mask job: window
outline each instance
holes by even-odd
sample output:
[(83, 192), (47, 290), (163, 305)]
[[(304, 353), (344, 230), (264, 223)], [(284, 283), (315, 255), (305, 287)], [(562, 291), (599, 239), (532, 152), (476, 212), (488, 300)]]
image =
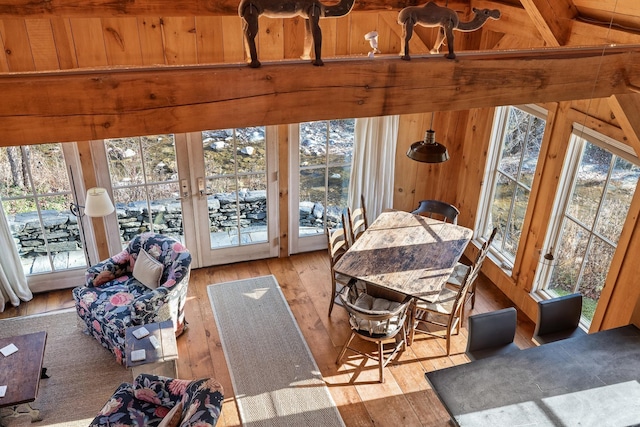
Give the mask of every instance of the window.
[(590, 324), (603, 287), (640, 175), (637, 158), (632, 155), (630, 149), (624, 145), (576, 125), (570, 144), (570, 151), (563, 171), (562, 187), (555, 204), (556, 220), (551, 226), (545, 252), (554, 254), (554, 261), (542, 265), (538, 280), (545, 296), (553, 297), (578, 292), (583, 295), (583, 320)]
[[(48, 274), (59, 272), (70, 278), (76, 277), (74, 273), (69, 275), (68, 270), (76, 270), (84, 274), (89, 256), (84, 238), (90, 235), (89, 224), (75, 214), (83, 214), (82, 207), (74, 214), (70, 208), (72, 202), (77, 203), (82, 201), (78, 197), (82, 192), (76, 160), (77, 154), (74, 143), (51, 143), (16, 147), (4, 147), (0, 152), (0, 192), (4, 211), (21, 259), (24, 272), (28, 277), (30, 286), (42, 282), (47, 287), (55, 288), (59, 283), (45, 284), (52, 281)], [(48, 276), (49, 280), (40, 280)]]
[(110, 139), (104, 140), (115, 205), (119, 211), (118, 216), (121, 244), (123, 248), (137, 234), (147, 231), (168, 234), (182, 240), (182, 219), (181, 204), (177, 199), (179, 191), (174, 134)]
[(536, 107), (528, 106), (515, 107), (511, 106), (496, 109), (486, 180), (486, 192), (482, 198), (481, 205), (483, 210), (479, 216), (480, 224), (478, 228), (484, 236), (488, 236), (494, 227), (498, 227), (498, 232), (492, 244), (492, 250), (503, 262), (505, 266), (512, 267), (517, 253), (520, 236), (532, 186), (546, 122), (545, 113)]
[(355, 133), (355, 119), (344, 119), (301, 123), (292, 130), (291, 141), (291, 170), (299, 173), (291, 175), (292, 203), (298, 203), (297, 215), (291, 215), (291, 228), (294, 235), (291, 241), (293, 253), (326, 247), (325, 228), (341, 227), (341, 216), (348, 203), (348, 192)]

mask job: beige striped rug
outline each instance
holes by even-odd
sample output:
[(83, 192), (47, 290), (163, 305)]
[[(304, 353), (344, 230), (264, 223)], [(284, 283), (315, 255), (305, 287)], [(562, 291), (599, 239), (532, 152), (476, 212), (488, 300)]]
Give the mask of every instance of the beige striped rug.
[[(47, 368), (48, 379), (41, 379), (37, 399), (32, 403), (33, 407), (40, 410), (41, 421), (31, 423), (30, 415), (22, 415), (16, 418), (3, 418), (1, 422), (7, 427), (20, 426), (43, 426), (86, 427), (101, 409), (121, 382), (132, 382), (132, 373), (116, 362), (113, 355), (92, 337), (86, 335), (78, 328), (75, 309), (44, 314), (0, 320), (0, 337), (7, 337), (41, 331), (48, 331), (43, 366)], [(7, 409), (2, 409), (3, 415)]]
[(324, 381), (317, 365), (274, 276), (265, 276), (211, 285), (207, 289), (229, 369), (243, 427), (314, 426), (344, 426), (343, 421)]

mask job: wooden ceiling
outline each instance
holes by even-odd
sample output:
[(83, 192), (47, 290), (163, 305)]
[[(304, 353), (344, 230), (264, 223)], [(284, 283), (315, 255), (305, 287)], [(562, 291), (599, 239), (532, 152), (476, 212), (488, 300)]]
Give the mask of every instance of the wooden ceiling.
[[(428, 53), (435, 39), (435, 30), (418, 27), (411, 41), (412, 62), (399, 60), (402, 27), (396, 22), (399, 9), (418, 2), (356, 1), (355, 10), (345, 17), (321, 19), (325, 67), (316, 67), (298, 59), (302, 51), (304, 22), (299, 19), (260, 19), (259, 47), (260, 69), (249, 69), (245, 64), (241, 24), (236, 12), (238, 0), (176, 2), (172, 0), (6, 0), (0, 6), (0, 123), (1, 145), (155, 133), (160, 122), (165, 132), (183, 132), (197, 129), (287, 123), (306, 120), (452, 110), (499, 105), (629, 95), (620, 105), (636, 110), (640, 78), (640, 3), (636, 0), (449, 0), (448, 6), (458, 12), (462, 20), (469, 20), (471, 7), (499, 9), (503, 16), (472, 33), (456, 33), (456, 61)], [(370, 48), (363, 35), (372, 30), (378, 31), (380, 53), (373, 61), (366, 58)]]
[[(60, 70), (103, 67), (243, 63), (244, 57), (241, 24), (237, 14), (238, 0), (197, 0), (186, 2), (170, 0), (99, 0), (72, 2), (65, 0), (9, 0), (0, 3), (0, 73)], [(524, 49), (559, 46), (595, 46), (607, 43), (626, 44), (640, 44), (640, 3), (636, 0), (514, 0), (504, 1), (467, 0), (450, 0), (448, 6), (467, 18), (472, 7), (501, 9), (501, 20), (488, 22), (481, 32), (493, 33), (494, 42), (490, 49)], [(348, 17), (323, 20), (323, 57), (362, 56), (370, 50), (362, 35), (374, 29), (380, 33), (380, 50), (386, 54), (397, 54), (400, 50), (401, 27), (397, 22), (398, 10), (406, 5), (424, 3), (415, 1), (391, 2), (357, 0), (354, 10)], [(261, 60), (297, 59), (302, 52), (303, 24), (301, 19), (275, 19), (261, 18), (259, 44)], [(433, 43), (435, 31), (419, 27), (412, 41), (411, 52), (426, 54)], [(457, 44), (461, 50), (474, 40), (474, 34), (457, 33)]]

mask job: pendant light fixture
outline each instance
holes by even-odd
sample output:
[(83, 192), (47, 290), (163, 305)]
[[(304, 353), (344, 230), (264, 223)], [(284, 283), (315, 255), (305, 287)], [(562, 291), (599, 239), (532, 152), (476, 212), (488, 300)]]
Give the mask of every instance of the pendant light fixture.
[(435, 132), (432, 128), (433, 124), (434, 113), (432, 113), (430, 129), (426, 131), (424, 140), (415, 142), (411, 146), (407, 152), (408, 157), (416, 161), (428, 163), (439, 163), (449, 160), (449, 155), (445, 146), (435, 141)]

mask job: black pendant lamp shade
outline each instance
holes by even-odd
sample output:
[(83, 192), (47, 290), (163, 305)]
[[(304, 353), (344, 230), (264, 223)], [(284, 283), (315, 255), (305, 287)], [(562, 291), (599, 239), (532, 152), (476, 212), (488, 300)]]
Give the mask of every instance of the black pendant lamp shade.
[(426, 131), (424, 140), (415, 142), (411, 146), (407, 153), (408, 157), (416, 161), (428, 163), (439, 163), (449, 160), (449, 155), (445, 146), (435, 141), (435, 132), (431, 129)]

